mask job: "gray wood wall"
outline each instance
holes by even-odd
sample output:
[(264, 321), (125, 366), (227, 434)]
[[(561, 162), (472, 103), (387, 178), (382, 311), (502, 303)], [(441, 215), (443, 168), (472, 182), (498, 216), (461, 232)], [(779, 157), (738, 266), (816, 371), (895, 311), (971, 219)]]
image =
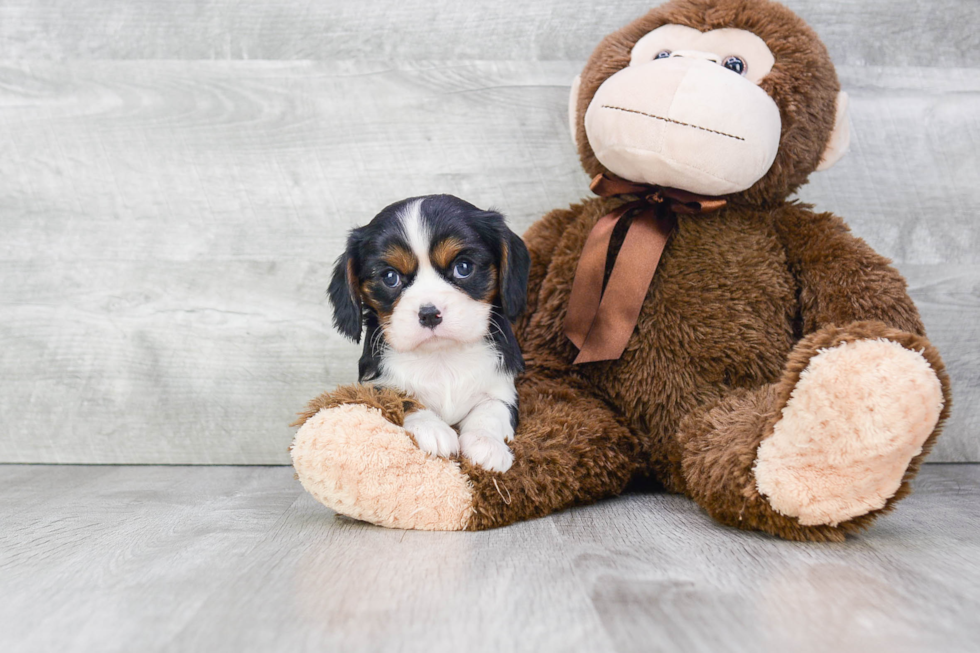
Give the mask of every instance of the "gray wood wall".
[[(444, 191), (503, 210), (520, 231), (545, 212), (589, 194), (564, 124), (568, 84), (601, 36), (646, 10), (650, 3), (631, 0), (454, 1), (450, 0), (251, 0), (0, 0), (0, 461), (110, 463), (286, 463), (292, 415), (321, 390), (354, 379), (358, 349), (331, 331), (324, 287), (345, 233), (391, 200)], [(794, 0), (787, 3), (807, 19), (826, 40), (852, 102), (853, 150), (835, 169), (815, 176), (801, 198), (840, 214), (902, 270), (954, 378), (955, 415), (932, 461), (980, 461), (980, 354), (980, 41), (978, 0)]]

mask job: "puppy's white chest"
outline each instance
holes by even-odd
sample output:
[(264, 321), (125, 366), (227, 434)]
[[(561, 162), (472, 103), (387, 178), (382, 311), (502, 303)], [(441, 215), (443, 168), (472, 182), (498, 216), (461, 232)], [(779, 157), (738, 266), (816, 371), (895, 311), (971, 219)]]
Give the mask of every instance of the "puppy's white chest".
[(484, 343), (475, 343), (431, 352), (389, 352), (382, 358), (380, 384), (400, 389), (418, 398), (426, 407), (435, 412), (448, 424), (457, 424), (479, 403), (489, 398), (512, 402), (515, 395), (512, 377), (500, 370), (498, 354), (494, 348)]

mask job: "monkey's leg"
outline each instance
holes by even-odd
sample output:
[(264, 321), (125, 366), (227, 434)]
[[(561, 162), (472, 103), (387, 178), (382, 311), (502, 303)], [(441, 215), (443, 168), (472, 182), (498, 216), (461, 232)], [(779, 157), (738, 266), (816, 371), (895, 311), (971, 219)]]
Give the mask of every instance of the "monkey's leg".
[(754, 390), (737, 391), (689, 416), (682, 423), (678, 434), (686, 492), (720, 522), (743, 528), (757, 529), (795, 540), (842, 540), (846, 534), (865, 527), (910, 491), (909, 485), (948, 412), (949, 383), (940, 358), (925, 338), (871, 322), (824, 328), (797, 344), (780, 382)]
[(637, 440), (606, 405), (569, 382), (525, 377), (519, 387), (521, 416), (513, 443), (514, 465), (505, 473), (490, 472), (465, 461), (432, 457), (420, 451), (400, 424), (398, 400), (369, 396), (370, 405), (349, 392), (338, 401), (334, 394), (321, 401), (322, 407), (305, 421), (295, 439), (291, 453), (298, 477), (312, 495), (337, 512), (383, 526), (408, 529), (441, 530), (486, 529), (544, 515), (572, 505), (589, 503), (621, 492), (634, 472), (637, 455)]

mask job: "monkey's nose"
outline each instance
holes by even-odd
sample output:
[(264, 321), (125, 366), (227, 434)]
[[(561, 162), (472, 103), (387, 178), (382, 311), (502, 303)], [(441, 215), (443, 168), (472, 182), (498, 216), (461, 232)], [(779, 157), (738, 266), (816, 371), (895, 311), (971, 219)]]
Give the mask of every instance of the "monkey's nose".
[(442, 322), (442, 317), (440, 311), (432, 304), (422, 305), (419, 311), (419, 321), (422, 326), (428, 328), (434, 328)]

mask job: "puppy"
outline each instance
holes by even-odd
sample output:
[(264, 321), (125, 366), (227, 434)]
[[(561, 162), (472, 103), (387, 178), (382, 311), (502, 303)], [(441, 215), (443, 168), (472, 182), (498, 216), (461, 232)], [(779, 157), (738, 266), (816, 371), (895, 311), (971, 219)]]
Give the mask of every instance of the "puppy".
[(524, 241), (507, 227), (501, 214), (483, 210), (448, 194), (406, 199), (386, 207), (367, 225), (351, 231), (345, 252), (337, 261), (328, 292), (334, 311), (334, 325), (343, 335), (358, 343), (364, 333), (364, 349), (359, 365), (359, 380), (397, 389), (417, 398), (427, 408), (407, 414), (404, 425), (424, 452), (449, 457), (458, 453), (489, 470), (503, 472), (510, 468), (514, 458), (506, 443), (513, 439), (519, 409), (514, 380), (525, 364), (511, 325), (525, 307), (530, 259)]

